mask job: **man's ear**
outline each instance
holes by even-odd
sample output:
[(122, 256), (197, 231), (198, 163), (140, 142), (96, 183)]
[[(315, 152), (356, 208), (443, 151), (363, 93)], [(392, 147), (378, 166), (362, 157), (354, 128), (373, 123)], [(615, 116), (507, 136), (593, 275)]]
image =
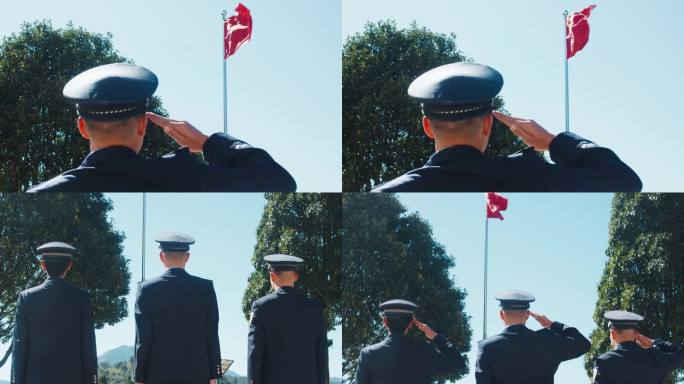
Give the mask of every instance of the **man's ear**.
[(387, 317), (383, 317), (383, 326), (387, 328), (388, 328), (388, 321)]
[(488, 136), (491, 134), (493, 127), (493, 123), (494, 119), (493, 114), (492, 115), (491, 113), (486, 116), (483, 117), (483, 124), (482, 131), (483, 135)]
[(499, 315), (501, 320), (504, 321), (505, 321), (504, 315), (504, 311), (503, 310), (499, 310)]
[(73, 265), (73, 260), (70, 260), (68, 265), (65, 271), (65, 273), (71, 270)]
[(163, 252), (160, 251), (159, 254), (159, 258), (162, 263), (164, 262)]
[(148, 118), (146, 114), (141, 116), (141, 117), (138, 121), (138, 126), (136, 132), (139, 136), (143, 136), (144, 137), (148, 123)]
[(434, 140), (435, 138), (433, 128), (429, 119), (427, 116), (423, 116), (422, 120), (422, 124), (425, 135), (429, 137), (430, 139)]
[(80, 135), (86, 140), (90, 140), (89, 134), (86, 128), (86, 124), (84, 119), (82, 118), (84, 117), (79, 116), (77, 120), (77, 124)]
[(47, 270), (46, 267), (45, 261), (41, 259), (40, 263), (41, 267), (41, 269), (45, 271)]

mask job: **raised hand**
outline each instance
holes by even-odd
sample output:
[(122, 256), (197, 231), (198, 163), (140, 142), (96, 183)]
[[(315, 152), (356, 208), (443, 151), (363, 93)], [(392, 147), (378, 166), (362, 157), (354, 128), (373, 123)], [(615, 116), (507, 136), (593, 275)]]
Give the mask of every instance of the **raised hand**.
[(148, 112), (147, 117), (155, 124), (163, 129), (165, 133), (173, 139), (180, 145), (184, 147), (188, 147), (191, 152), (202, 152), (204, 144), (208, 138), (207, 136), (187, 122), (169, 119), (150, 112)]
[(510, 131), (521, 139), (529, 146), (534, 147), (538, 152), (547, 151), (551, 142), (556, 136), (547, 131), (533, 120), (517, 118), (497, 112), (493, 112), (494, 116), (505, 125), (509, 127)]
[(552, 324), (553, 322), (545, 316), (534, 312), (530, 311), (530, 316), (532, 316), (535, 320), (539, 322), (541, 326), (545, 328), (549, 328)]
[(414, 323), (418, 329), (422, 331), (429, 340), (432, 340), (438, 334), (432, 330), (428, 325), (419, 321), (415, 318), (414, 319)]
[(653, 345), (654, 341), (648, 337), (640, 334), (636, 334), (636, 340), (635, 340), (638, 345), (645, 349), (651, 348)]

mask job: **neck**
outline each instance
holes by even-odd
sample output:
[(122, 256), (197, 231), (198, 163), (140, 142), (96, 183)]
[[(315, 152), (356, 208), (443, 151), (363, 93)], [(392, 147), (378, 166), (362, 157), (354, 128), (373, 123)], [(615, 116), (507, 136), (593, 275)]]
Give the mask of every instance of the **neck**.
[(99, 139), (95, 140), (91, 137), (89, 142), (90, 148), (91, 153), (101, 149), (116, 146), (121, 146), (126, 147), (132, 150), (137, 153), (139, 152), (138, 145), (133, 140), (111, 139)]
[(177, 264), (179, 265), (172, 264), (168, 264), (165, 266), (169, 269), (185, 269), (185, 265), (183, 265)]
[(274, 282), (272, 281), (271, 283), (273, 287), (274, 290), (285, 287), (289, 287), (294, 288), (294, 282)]
[(510, 326), (519, 325), (523, 325), (523, 327), (526, 323), (526, 321), (522, 320), (505, 320), (504, 322), (506, 327)]
[(480, 144), (475, 142), (475, 140), (458, 137), (442, 137), (435, 139), (435, 151), (438, 152), (444, 149), (460, 145), (470, 146), (476, 149), (482, 153), (485, 151)]

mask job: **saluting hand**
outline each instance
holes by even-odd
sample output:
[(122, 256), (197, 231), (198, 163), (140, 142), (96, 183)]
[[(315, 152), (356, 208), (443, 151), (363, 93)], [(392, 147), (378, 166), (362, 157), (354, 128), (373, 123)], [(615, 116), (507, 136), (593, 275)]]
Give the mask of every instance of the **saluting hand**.
[(531, 311), (529, 313), (535, 320), (539, 322), (541, 326), (545, 328), (549, 328), (552, 324), (553, 322), (545, 316)]
[(173, 139), (180, 145), (184, 147), (188, 147), (191, 152), (202, 152), (204, 144), (208, 138), (207, 136), (187, 122), (169, 119), (150, 112), (148, 112), (147, 117), (155, 124), (163, 129), (165, 133)]
[(432, 330), (428, 325), (419, 321), (414, 317), (414, 322), (417, 328), (422, 331), (429, 340), (433, 340), (437, 333)]
[(645, 349), (651, 348), (653, 346), (654, 340), (653, 340), (646, 336), (639, 334), (636, 335), (636, 340), (635, 340), (638, 345)]
[(526, 145), (533, 147), (538, 151), (547, 151), (551, 142), (556, 136), (547, 131), (533, 120), (517, 118), (497, 112), (493, 112), (494, 116), (505, 125), (508, 126), (512, 133), (519, 137)]

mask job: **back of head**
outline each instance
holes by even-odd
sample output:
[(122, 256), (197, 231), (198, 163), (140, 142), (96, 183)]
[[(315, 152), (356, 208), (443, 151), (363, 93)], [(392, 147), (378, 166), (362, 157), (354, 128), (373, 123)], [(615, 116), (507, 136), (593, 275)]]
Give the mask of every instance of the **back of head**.
[(464, 120), (450, 121), (431, 118), (430, 119), (435, 135), (437, 139), (453, 138), (470, 139), (477, 139), (482, 133), (482, 125), (484, 121), (484, 116), (480, 116)]
[(398, 333), (404, 333), (407, 329), (407, 327), (412, 323), (413, 316), (409, 315), (401, 315), (397, 314), (387, 315), (387, 313), (384, 317), (386, 320), (387, 327), (391, 334)]
[(65, 273), (71, 262), (71, 260), (64, 258), (46, 258), (43, 260), (45, 267), (45, 269), (49, 277), (62, 277)]
[(113, 140), (117, 139), (124, 140), (129, 140), (134, 137), (140, 119), (142, 119), (145, 115), (139, 115), (120, 120), (106, 121), (99, 121), (87, 119), (85, 121), (85, 125), (88, 132), (92, 139), (99, 140)]

